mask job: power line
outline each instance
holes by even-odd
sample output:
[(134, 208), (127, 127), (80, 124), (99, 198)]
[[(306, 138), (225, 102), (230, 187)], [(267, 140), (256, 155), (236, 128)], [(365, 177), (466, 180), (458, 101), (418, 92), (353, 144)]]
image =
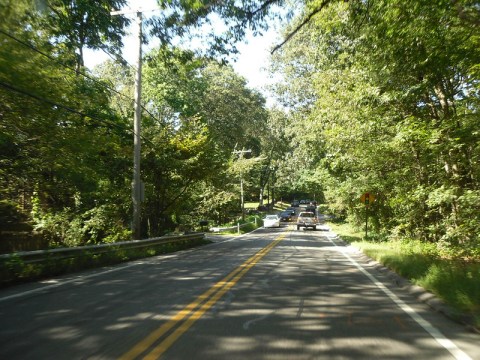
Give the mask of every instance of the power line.
[(135, 71), (136, 70), (135, 66), (131, 65), (124, 57), (118, 54), (112, 54), (105, 49), (103, 48), (100, 49), (109, 57), (109, 58), (115, 62), (122, 62), (129, 66), (131, 69)]
[(17, 42), (38, 53), (46, 57), (57, 64), (62, 66), (66, 68), (91, 80), (116, 93), (131, 100), (130, 98), (114, 89), (103, 83), (91, 76), (70, 66), (63, 63), (58, 60), (50, 55), (49, 55), (30, 44), (21, 40), (14, 36), (8, 33), (1, 29), (0, 28), (0, 33), (5, 35)]
[[(83, 76), (109, 90), (128, 100), (133, 102), (134, 100), (124, 94), (102, 82), (97, 79), (96, 78), (65, 64), (48, 54), (40, 50), (34, 46), (0, 29), (0, 33), (1, 33), (15, 41), (36, 52), (47, 58), (57, 64), (67, 69)], [(162, 124), (161, 120), (151, 113), (144, 105), (140, 104), (141, 108), (160, 124)], [(119, 55), (116, 55), (122, 58), (125, 62), (127, 64), (134, 69), (136, 68), (127, 62), (124, 58)], [(102, 49), (106, 54), (110, 56), (111, 54)], [(112, 58), (112, 60), (119, 61), (117, 60)]]
[[(121, 130), (134, 134), (134, 131), (123, 127), (107, 119), (103, 118), (77, 110), (69, 106), (55, 102), (56, 101), (51, 100), (18, 88), (10, 84), (0, 81), (0, 86), (12, 92), (15, 92), (34, 99), (40, 102), (46, 103), (53, 106), (60, 108), (72, 113), (79, 115), (83, 117), (88, 117), (95, 120), (111, 125)], [(150, 140), (144, 138), (142, 139), (150, 144), (150, 145), (155, 146)]]

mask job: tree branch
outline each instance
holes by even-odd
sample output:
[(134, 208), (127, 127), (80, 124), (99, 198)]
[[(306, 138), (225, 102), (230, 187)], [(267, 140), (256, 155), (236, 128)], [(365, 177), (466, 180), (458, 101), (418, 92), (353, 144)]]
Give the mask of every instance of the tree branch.
[(330, 0), (324, 0), (321, 5), (313, 10), (296, 28), (286, 36), (286, 38), (281, 43), (277, 45), (271, 50), (271, 54), (273, 54), (292, 38), (297, 32), (311, 20), (313, 16), (314, 16), (318, 13), (326, 6), (332, 1)]
[(271, 5), (275, 3), (279, 2), (279, 0), (267, 0), (257, 9), (249, 13), (248, 16), (249, 20), (253, 19), (254, 16), (258, 13), (265, 10), (267, 8)]

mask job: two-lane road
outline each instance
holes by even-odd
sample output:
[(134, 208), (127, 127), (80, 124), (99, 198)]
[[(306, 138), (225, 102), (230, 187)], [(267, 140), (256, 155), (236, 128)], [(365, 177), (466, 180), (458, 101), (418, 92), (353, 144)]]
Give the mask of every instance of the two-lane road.
[(391, 286), (385, 276), (371, 268), (360, 254), (349, 247), (344, 246), (327, 231), (290, 231), (287, 226), (280, 229), (261, 229), (251, 234), (179, 253), (73, 275), (46, 282), (23, 285), (0, 291), (0, 359), (276, 359), (480, 359), (480, 336), (469, 333), (461, 326), (434, 312), (404, 291)]

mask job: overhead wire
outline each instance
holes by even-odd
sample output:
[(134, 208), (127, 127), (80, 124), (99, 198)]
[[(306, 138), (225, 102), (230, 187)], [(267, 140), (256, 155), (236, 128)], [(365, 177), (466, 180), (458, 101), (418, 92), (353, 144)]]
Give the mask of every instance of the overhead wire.
[[(34, 46), (22, 40), (7, 32), (0, 28), (0, 33), (1, 33), (15, 41), (47, 58), (57, 64), (69, 70), (81, 75), (90, 80), (115, 93), (123, 98), (128, 100), (133, 103), (135, 100), (113, 88), (84, 72), (76, 69), (70, 66), (63, 63), (52, 56), (40, 50)], [(142, 104), (140, 104), (142, 110), (149, 114), (154, 120), (160, 124), (163, 124), (161, 120), (159, 119), (153, 114)], [(124, 58), (118, 55), (127, 64), (134, 69), (136, 68), (127, 62)], [(107, 55), (111, 56), (111, 54), (102, 49)], [(118, 61), (118, 60), (111, 57), (113, 61)]]
[[(15, 92), (27, 96), (36, 100), (65, 110), (72, 113), (79, 115), (83, 117), (87, 117), (113, 126), (123, 131), (127, 131), (134, 135), (136, 134), (134, 130), (126, 129), (122, 127), (116, 123), (104, 118), (101, 118), (97, 116), (80, 111), (66, 105), (58, 103), (54, 101), (32, 93), (18, 88), (10, 84), (0, 81), (0, 86), (12, 92)], [(151, 141), (142, 136), (141, 137), (143, 140), (153, 146), (156, 146)]]
[(122, 62), (129, 66), (131, 69), (135, 71), (136, 69), (136, 67), (128, 62), (127, 60), (120, 55), (118, 54), (112, 54), (104, 49), (105, 48), (101, 48), (102, 52), (104, 52), (109, 58), (115, 62), (118, 62), (120, 58), (121, 62)]

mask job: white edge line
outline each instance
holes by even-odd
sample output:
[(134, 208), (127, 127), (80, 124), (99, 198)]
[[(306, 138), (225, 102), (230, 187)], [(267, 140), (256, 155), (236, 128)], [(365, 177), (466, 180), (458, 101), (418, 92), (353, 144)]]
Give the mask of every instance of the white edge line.
[(470, 356), (464, 352), (454, 343), (443, 335), (440, 331), (408, 305), (379, 281), (376, 277), (371, 274), (356, 261), (352, 258), (338, 246), (332, 238), (328, 237), (335, 247), (337, 247), (344, 256), (376, 285), (380, 289), (398, 306), (434, 338), (436, 341), (453, 355), (456, 360), (473, 360)]

